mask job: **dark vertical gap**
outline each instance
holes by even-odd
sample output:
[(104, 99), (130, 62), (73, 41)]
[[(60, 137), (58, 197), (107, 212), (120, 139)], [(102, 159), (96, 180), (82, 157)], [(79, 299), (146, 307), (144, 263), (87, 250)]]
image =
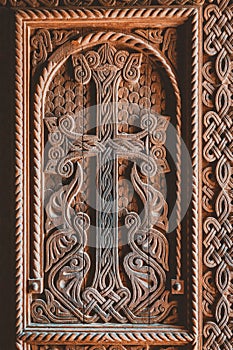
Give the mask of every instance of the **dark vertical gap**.
[[(182, 99), (182, 136), (188, 150), (190, 153), (191, 147), (191, 101), (192, 97), (191, 82), (191, 71), (192, 63), (191, 65), (192, 55), (191, 56), (192, 49), (191, 26), (192, 26), (191, 19), (178, 29), (178, 54), (179, 52), (178, 68), (179, 76), (178, 76)], [(187, 273), (191, 267), (190, 262), (191, 242), (190, 235), (192, 232), (192, 225), (191, 210), (189, 207), (182, 221), (182, 247), (181, 251), (182, 277), (185, 283), (185, 295), (177, 295), (178, 305), (180, 308), (179, 322), (188, 326), (186, 320), (190, 319), (189, 315), (191, 315), (192, 309), (192, 304), (190, 299), (188, 300), (191, 291), (190, 288), (192, 282), (190, 277)], [(186, 167), (185, 170), (181, 165), (182, 191), (186, 201), (181, 204), (185, 205), (188, 198), (190, 182), (189, 184), (191, 174), (189, 172), (190, 168)], [(181, 308), (182, 303), (186, 304), (188, 308)], [(185, 163), (184, 154), (182, 158)], [(189, 51), (189, 55), (185, 54)]]
[(0, 141), (1, 145), (0, 150), (1, 188), (1, 200), (0, 204), (1, 208), (0, 225), (1, 242), (0, 245), (0, 264), (1, 306), (0, 329), (2, 333), (0, 337), (0, 349), (4, 349), (11, 350), (15, 349), (15, 192), (15, 153), (14, 155), (15, 144), (14, 129), (15, 119), (14, 100), (15, 78), (14, 39), (14, 18), (11, 10), (6, 8), (0, 8), (0, 101), (0, 126)]

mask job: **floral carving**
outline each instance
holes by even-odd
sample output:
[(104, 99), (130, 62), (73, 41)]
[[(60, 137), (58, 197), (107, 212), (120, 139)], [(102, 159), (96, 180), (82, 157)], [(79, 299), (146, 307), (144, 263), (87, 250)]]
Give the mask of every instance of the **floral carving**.
[(32, 63), (32, 67), (36, 69), (36, 66), (45, 62), (48, 57), (49, 53), (53, 52), (57, 47), (63, 44), (70, 39), (77, 37), (79, 31), (71, 30), (73, 31), (65, 30), (55, 30), (39, 29), (31, 38)]
[(150, 42), (154, 45), (159, 49), (160, 49), (163, 54), (165, 54), (175, 68), (176, 66), (176, 43), (177, 39), (176, 30), (175, 28), (170, 28), (163, 30), (159, 28), (155, 29), (139, 29), (135, 30), (135, 33)]

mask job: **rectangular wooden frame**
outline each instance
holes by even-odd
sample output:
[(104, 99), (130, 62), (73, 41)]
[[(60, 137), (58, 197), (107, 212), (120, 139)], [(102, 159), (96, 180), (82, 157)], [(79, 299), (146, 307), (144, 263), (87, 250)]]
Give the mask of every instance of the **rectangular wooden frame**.
[[(232, 206), (229, 200), (231, 187), (230, 174), (232, 170), (230, 150), (231, 135), (224, 128), (232, 128), (229, 109), (229, 84), (233, 81), (228, 68), (221, 66), (223, 59), (226, 65), (230, 59), (230, 38), (233, 29), (221, 22), (221, 15), (226, 19), (232, 18), (231, 8), (226, 1), (219, 0), (216, 4), (206, 6), (204, 14), (202, 6), (147, 7), (143, 10), (132, 9), (98, 10), (85, 9), (59, 10), (21, 10), (16, 12), (16, 167), (16, 272), (17, 345), (18, 350), (29, 349), (28, 344), (68, 344), (74, 342), (78, 344), (110, 343), (164, 345), (180, 346), (190, 343), (195, 350), (207, 349), (216, 344), (222, 345), (221, 332), (229, 344), (233, 343), (228, 331), (232, 314), (229, 308), (232, 302), (229, 296), (232, 286), (230, 281), (223, 283), (219, 277), (224, 267), (227, 275), (232, 277), (232, 267), (230, 257), (230, 214)], [(60, 331), (58, 326), (51, 327), (30, 325), (28, 321), (28, 282), (29, 278), (27, 265), (28, 257), (29, 190), (28, 123), (29, 113), (30, 51), (29, 32), (32, 27), (46, 26), (66, 19), (68, 28), (72, 23), (82, 23), (82, 21), (106, 21), (106, 17), (121, 18), (124, 10), (124, 19), (146, 23), (156, 16), (167, 18), (176, 16), (183, 19), (191, 18), (193, 26), (192, 82), (192, 159), (194, 172), (192, 209), (193, 213), (192, 256), (192, 325), (190, 331), (173, 328), (161, 327), (161, 331), (154, 331), (152, 326), (134, 327), (110, 326), (106, 327), (96, 326), (90, 330), (87, 326), (73, 327), (66, 325)], [(41, 281), (40, 225), (41, 143), (40, 114), (41, 105), (40, 90), (35, 98), (34, 165), (36, 177), (35, 181), (34, 214), (34, 256), (38, 278), (29, 283), (36, 283)], [(218, 256), (211, 264), (207, 257), (211, 256), (210, 246), (215, 249)], [(219, 244), (215, 242), (214, 236), (225, 248), (225, 257), (221, 250)], [(225, 310), (225, 319), (221, 321), (220, 310)], [(215, 178), (215, 183), (211, 182), (209, 176), (211, 172)], [(210, 65), (215, 70), (212, 76), (209, 72)], [(43, 77), (39, 88), (43, 89)], [(210, 275), (215, 282), (209, 282)], [(44, 76), (50, 72), (44, 70)], [(216, 196), (210, 193), (214, 189)], [(204, 21), (204, 29), (202, 25), (202, 17)], [(224, 152), (223, 143), (227, 148)], [(224, 179), (223, 171), (227, 172)], [(204, 49), (204, 56), (202, 52), (202, 45)], [(227, 39), (223, 40), (223, 34)], [(212, 298), (216, 298), (215, 304)]]

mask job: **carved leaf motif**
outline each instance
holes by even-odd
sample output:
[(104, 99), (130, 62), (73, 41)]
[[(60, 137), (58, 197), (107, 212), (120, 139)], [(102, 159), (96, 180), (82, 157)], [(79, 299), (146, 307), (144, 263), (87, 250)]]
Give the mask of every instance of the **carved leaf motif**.
[(162, 43), (163, 42), (162, 29), (150, 29), (146, 30), (140, 29), (141, 30), (136, 30), (135, 33), (141, 36), (147, 40), (152, 42), (153, 43), (158, 45)]
[(166, 56), (173, 66), (174, 67), (176, 67), (176, 34), (176, 29), (174, 28), (169, 28), (164, 30), (160, 28), (155, 28), (157, 29), (152, 28), (154, 29), (139, 29), (135, 30), (135, 33), (141, 37), (145, 39), (145, 42), (149, 42), (159, 50)]
[(166, 269), (168, 269), (168, 243), (165, 237), (161, 233), (156, 230), (151, 229), (148, 235), (148, 232), (142, 229), (139, 215), (132, 212), (126, 216), (126, 226), (129, 230), (129, 244), (133, 252), (127, 255), (124, 260), (124, 268), (129, 277), (133, 287), (133, 294), (130, 306), (134, 308), (134, 312), (140, 312), (141, 317), (148, 298), (153, 301), (163, 292), (164, 286), (160, 283), (165, 277), (165, 273), (161, 265)]
[(54, 322), (58, 322), (63, 323), (66, 319), (71, 320), (72, 318), (72, 314), (57, 301), (55, 299), (52, 293), (47, 289), (44, 290), (46, 301), (40, 299), (35, 301), (32, 305), (32, 317), (35, 322), (46, 323), (50, 323), (50, 321)]
[(62, 30), (52, 30), (51, 32), (53, 48), (55, 48), (63, 44), (70, 39), (76, 37), (79, 32), (78, 30), (64, 30), (60, 29)]
[(52, 45), (51, 38), (49, 30), (45, 29), (41, 29), (37, 31), (37, 33), (31, 39), (31, 47), (34, 49), (33, 54), (32, 61), (32, 65), (34, 68), (37, 64), (45, 62), (47, 58), (48, 52), (52, 52)]
[(62, 232), (58, 230), (58, 231), (53, 233), (49, 238), (47, 241), (46, 246), (46, 262), (47, 260), (45, 271), (48, 271), (51, 267), (54, 264), (62, 257), (63, 257), (65, 253), (71, 250), (73, 246), (77, 243), (77, 238), (74, 234), (70, 234), (70, 235), (64, 232)]
[(83, 303), (80, 297), (81, 289), (84, 278), (90, 267), (90, 260), (88, 255), (82, 251), (78, 252), (77, 249), (74, 252), (70, 253), (68, 257), (65, 260), (65, 265), (61, 270), (55, 269), (56, 273), (58, 271), (58, 281), (56, 282), (57, 288), (64, 296), (78, 307), (83, 308)]
[(84, 55), (80, 54), (76, 55), (74, 55), (72, 56), (72, 60), (74, 68), (74, 73), (76, 81), (81, 84), (86, 84), (90, 81), (91, 77), (91, 71), (89, 67), (88, 63)]
[[(154, 270), (151, 271), (150, 267), (146, 263), (147, 258), (143, 259), (134, 253), (130, 253), (124, 260), (124, 266), (127, 273), (132, 284), (133, 288), (133, 294), (130, 306), (135, 313), (135, 308), (145, 300), (147, 299), (150, 290), (152, 291), (156, 289), (159, 284)], [(149, 278), (149, 272), (151, 273)]]
[(166, 30), (164, 34), (164, 38), (162, 48), (162, 52), (166, 53), (168, 58), (174, 67), (176, 67), (176, 29), (172, 28), (170, 28)]
[(141, 54), (131, 54), (128, 60), (127, 61), (122, 73), (125, 80), (126, 81), (131, 83), (135, 82), (139, 79), (140, 71), (139, 69), (141, 64), (142, 56)]
[[(167, 205), (161, 192), (160, 192), (154, 188), (149, 184), (144, 183), (140, 178), (136, 168), (135, 164), (132, 170), (131, 177), (132, 183), (136, 191), (139, 195), (144, 205), (145, 211), (144, 218), (142, 222), (142, 226), (152, 225), (156, 225), (158, 227), (162, 228), (164, 231), (167, 230), (168, 225), (167, 216)], [(148, 219), (148, 213), (150, 213), (150, 219)]]
[(76, 175), (69, 186), (63, 187), (52, 195), (46, 208), (47, 216), (48, 216), (46, 226), (50, 231), (56, 226), (58, 230), (53, 231), (47, 241), (46, 252), (47, 252), (46, 271), (48, 271), (52, 265), (58, 261), (66, 252), (70, 251), (77, 242), (81, 245), (83, 237), (82, 230), (83, 226), (79, 227), (79, 221), (82, 223), (88, 224), (88, 220), (84, 213), (76, 213), (72, 207), (73, 198), (78, 194), (82, 183), (82, 168), (77, 163), (77, 168)]
[(138, 245), (141, 245), (142, 249), (145, 253), (149, 253), (150, 256), (157, 260), (157, 262), (161, 264), (164, 268), (164, 269), (169, 270), (168, 261), (168, 255), (169, 247), (168, 242), (164, 234), (159, 231), (154, 229), (150, 229), (149, 232), (147, 232), (139, 231), (135, 236), (136, 241)]

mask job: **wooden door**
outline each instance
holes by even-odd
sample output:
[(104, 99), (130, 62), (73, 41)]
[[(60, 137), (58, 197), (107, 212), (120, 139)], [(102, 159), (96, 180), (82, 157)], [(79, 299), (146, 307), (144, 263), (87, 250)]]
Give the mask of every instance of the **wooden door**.
[(228, 349), (232, 348), (232, 194), (232, 112), (231, 108), (232, 58), (232, 6), (229, 1), (219, 0), (210, 4), (197, 1), (67, 1), (24, 1), (1, 1), (2, 5), (10, 8), (8, 16), (14, 16), (15, 32), (16, 218), (16, 309), (17, 337), (16, 346), (18, 350), (56, 350), (99, 349), (103, 350), (148, 349)]

